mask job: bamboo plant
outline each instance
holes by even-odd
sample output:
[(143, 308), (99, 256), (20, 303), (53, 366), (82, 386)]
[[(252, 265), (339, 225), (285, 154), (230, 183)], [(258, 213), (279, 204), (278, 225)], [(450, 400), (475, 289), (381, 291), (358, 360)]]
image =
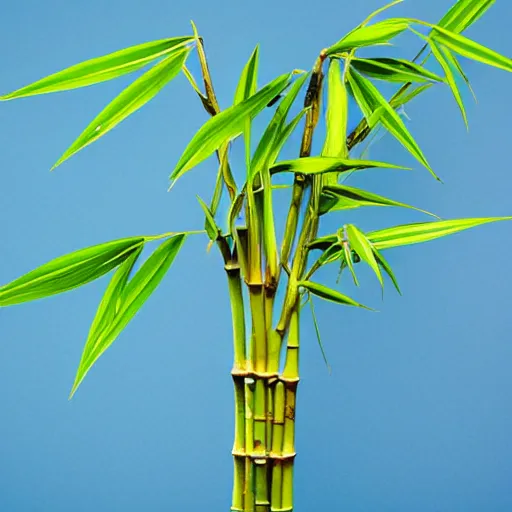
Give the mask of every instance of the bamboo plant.
[[(221, 110), (216, 97), (203, 42), (194, 25), (192, 35), (144, 43), (72, 66), (1, 97), (3, 101), (89, 86), (149, 67), (101, 111), (57, 161), (53, 169), (98, 139), (154, 97), (176, 76), (183, 72), (209, 116), (185, 148), (170, 176), (170, 189), (186, 173), (215, 154), (218, 163), (217, 180), (208, 203), (198, 198), (206, 223), (196, 231), (175, 231), (159, 235), (142, 235), (101, 243), (57, 258), (0, 287), (0, 306), (14, 305), (68, 291), (111, 273), (111, 277), (90, 328), (71, 392), (72, 397), (97, 360), (127, 326), (164, 277), (188, 236), (207, 235), (210, 246), (217, 245), (226, 275), (233, 323), (234, 446), (234, 478), (231, 510), (243, 512), (293, 511), (293, 475), (296, 452), (295, 441), (296, 401), (299, 378), (300, 329), (303, 306), (315, 297), (343, 305), (370, 309), (339, 291), (338, 287), (317, 282), (317, 270), (334, 262), (357, 283), (357, 263), (368, 264), (383, 287), (385, 274), (400, 293), (398, 282), (384, 255), (387, 249), (424, 242), (487, 223), (512, 219), (508, 217), (444, 219), (420, 210), (435, 219), (366, 232), (351, 224), (342, 225), (334, 234), (318, 236), (320, 222), (330, 213), (370, 206), (411, 208), (415, 207), (344, 183), (352, 172), (368, 169), (406, 169), (402, 164), (369, 160), (355, 154), (379, 129), (392, 135), (435, 179), (440, 180), (399, 114), (404, 106), (433, 87), (448, 86), (467, 124), (460, 85), (471, 86), (458, 60), (459, 56), (512, 72), (512, 60), (462, 35), (493, 4), (494, 0), (458, 0), (437, 24), (409, 18), (385, 18), (387, 9), (402, 1), (397, 0), (376, 11), (330, 47), (321, 50), (310, 71), (288, 70), (261, 88), (258, 83), (259, 47), (255, 48), (242, 71), (231, 106)], [(388, 45), (407, 30), (419, 38), (420, 50), (414, 59), (360, 56), (377, 46)], [(280, 154), (294, 130), (302, 129), (302, 140), (295, 159), (280, 160)], [(265, 109), (273, 109), (273, 116), (258, 140), (252, 140), (253, 120)], [(245, 169), (234, 169), (230, 163), (230, 148), (239, 142), (245, 146)], [(313, 154), (312, 147), (316, 126), (325, 121), (325, 136), (320, 154)], [(192, 51), (196, 51), (201, 67), (201, 80), (195, 78), (185, 64)], [(286, 218), (276, 218), (273, 206), (287, 191), (289, 203)], [(158, 240), (158, 248), (139, 266), (142, 248)], [(378, 88), (384, 82), (396, 85), (396, 91), (388, 100)], [(228, 216), (219, 215), (219, 202), (226, 193), (230, 204)], [(361, 116), (354, 130), (348, 129), (349, 114)], [(280, 241), (276, 235), (276, 224), (284, 224), (284, 235)], [(287, 185), (276, 185), (277, 176), (291, 177)], [(284, 291), (284, 301), (277, 301), (278, 290)], [(298, 114), (289, 114), (298, 103)]]

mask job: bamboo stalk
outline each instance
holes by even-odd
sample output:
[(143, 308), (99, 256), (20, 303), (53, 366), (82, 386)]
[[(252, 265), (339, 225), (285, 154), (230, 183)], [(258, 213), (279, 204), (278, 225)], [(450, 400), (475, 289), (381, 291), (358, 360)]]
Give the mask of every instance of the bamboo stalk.
[(271, 501), (271, 512), (280, 510), (282, 505), (282, 474), (283, 476), (282, 465), (283, 433), (284, 429), (285, 399), (285, 386), (282, 381), (278, 381), (275, 385), (274, 392), (274, 411), (272, 439), (272, 447), (270, 455), (273, 461), (272, 470)]

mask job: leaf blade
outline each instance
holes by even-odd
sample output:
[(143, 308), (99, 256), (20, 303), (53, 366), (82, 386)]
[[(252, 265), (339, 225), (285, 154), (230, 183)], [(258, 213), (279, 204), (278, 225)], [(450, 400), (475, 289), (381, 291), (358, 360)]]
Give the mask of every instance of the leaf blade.
[(170, 81), (180, 72), (190, 49), (183, 49), (172, 53), (136, 80), (104, 108), (65, 152), (53, 166), (52, 171), (72, 156), (100, 138), (129, 116), (146, 104)]
[(18, 304), (47, 297), (68, 291), (88, 283), (102, 276), (121, 263), (144, 242), (144, 237), (133, 237), (113, 241), (79, 250), (54, 259), (0, 288), (0, 307)]
[(92, 85), (113, 79), (141, 68), (156, 59), (160, 58), (192, 41), (193, 37), (185, 36), (154, 41), (134, 46), (100, 57), (88, 60), (60, 71), (10, 93), (0, 97), (0, 101), (4, 101), (36, 95), (69, 90)]
[(298, 285), (305, 288), (314, 295), (315, 295), (325, 300), (333, 302), (344, 305), (359, 307), (370, 310), (372, 309), (359, 303), (347, 296), (335, 290), (329, 288), (321, 284), (310, 281), (299, 281)]

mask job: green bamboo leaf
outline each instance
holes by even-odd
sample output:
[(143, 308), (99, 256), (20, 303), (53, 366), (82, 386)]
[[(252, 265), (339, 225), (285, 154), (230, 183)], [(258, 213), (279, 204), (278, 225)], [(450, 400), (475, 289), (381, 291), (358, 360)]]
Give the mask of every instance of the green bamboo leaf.
[[(335, 157), (348, 158), (348, 153), (346, 143), (348, 115), (348, 96), (339, 60), (335, 59), (331, 59), (328, 70), (327, 85), (326, 131), (325, 140), (322, 152), (322, 156), (327, 157)], [(335, 182), (335, 176), (331, 176), (331, 181)]]
[(112, 322), (120, 307), (121, 297), (129, 278), (135, 264), (142, 251), (143, 246), (141, 245), (120, 265), (113, 275), (101, 301), (93, 321), (90, 328), (89, 333), (83, 353), (80, 364), (84, 363), (84, 354), (90, 353), (99, 336)]
[(91, 59), (58, 72), (8, 94), (0, 97), (0, 100), (8, 100), (35, 95), (68, 90), (87, 86), (113, 79), (141, 68), (156, 59), (163, 57), (193, 41), (193, 37), (187, 36), (158, 40), (130, 47), (98, 58)]
[(251, 97), (221, 112), (207, 121), (198, 131), (187, 146), (170, 177), (174, 182), (186, 172), (206, 159), (224, 143), (241, 134), (244, 130), (247, 118), (253, 118), (262, 111), (270, 100), (286, 88), (292, 77), (292, 72), (280, 76), (268, 84)]
[[(402, 207), (411, 209), (439, 218), (435, 215), (422, 209), (403, 203), (357, 188), (344, 185), (330, 185), (323, 187), (323, 192), (330, 196), (325, 199), (321, 196), (320, 209), (319, 213), (323, 214), (329, 211), (344, 210), (358, 208), (362, 206), (381, 206)], [(335, 201), (330, 201), (331, 197)]]
[(355, 271), (353, 263), (352, 254), (352, 253), (348, 244), (349, 243), (343, 243), (342, 246), (343, 246), (343, 250), (344, 260), (352, 276), (355, 285), (359, 287), (359, 283)]
[(419, 65), (405, 59), (385, 58), (370, 58), (366, 59), (352, 57), (349, 63), (361, 73), (374, 78), (387, 81), (403, 83), (404, 82), (442, 82), (443, 78)]
[(340, 53), (367, 46), (376, 45), (386, 43), (403, 32), (408, 28), (409, 24), (408, 20), (404, 18), (392, 18), (375, 23), (371, 25), (362, 26), (352, 31), (339, 41), (327, 49), (326, 54), (329, 56)]
[(454, 4), (438, 23), (439, 26), (456, 33), (460, 33), (480, 18), (495, 2), (495, 0), (459, 0)]
[(387, 261), (381, 253), (372, 245), (372, 249), (375, 257), (378, 263), (390, 278), (398, 293), (402, 296), (402, 293), (399, 287), (398, 282), (393, 272), (391, 267)]
[(256, 46), (251, 55), (243, 70), (238, 83), (235, 94), (233, 105), (236, 105), (240, 103), (256, 93), (259, 61), (259, 45)]
[(470, 83), (469, 79), (465, 73), (455, 55), (451, 52), (445, 47), (441, 47), (444, 51), (444, 55), (447, 61), (449, 62), (453, 69), (455, 69), (465, 82), (476, 103), (477, 101), (476, 95)]
[(467, 117), (462, 97), (460, 92), (451, 66), (447, 56), (451, 53), (444, 48), (438, 46), (432, 38), (428, 40), (432, 53), (443, 69), (445, 73), (447, 82), (450, 88), (460, 110), (467, 129), (469, 128)]
[(512, 59), (508, 58), (464, 36), (457, 34), (437, 25), (428, 25), (433, 28), (430, 37), (438, 43), (467, 58), (507, 71), (512, 72)]
[(421, 163), (427, 168), (436, 179), (440, 181), (430, 166), (423, 153), (418, 145), (406, 127), (399, 115), (395, 110), (386, 100), (372, 83), (351, 68), (348, 78), (352, 91), (367, 120), (371, 129), (379, 120), (389, 132)]
[(277, 159), (280, 153), (286, 142), (292, 134), (299, 123), (310, 107), (308, 107), (303, 109), (287, 124), (277, 133), (269, 155), (268, 161), (269, 165), (273, 165)]
[(344, 172), (352, 170), (356, 170), (370, 168), (384, 168), (406, 170), (411, 170), (408, 168), (388, 163), (366, 160), (360, 160), (343, 158), (329, 157), (302, 157), (297, 159), (280, 161), (273, 165), (270, 169), (271, 174), (283, 172), (291, 172), (309, 175), (326, 173), (331, 172)]
[(6, 285), (0, 287), (0, 306), (7, 306), (43, 298), (68, 291), (88, 283), (102, 276), (124, 261), (145, 242), (143, 237), (133, 237), (113, 241), (79, 250), (57, 258), (43, 265)]
[(364, 234), (355, 226), (351, 224), (346, 226), (346, 230), (349, 243), (352, 249), (357, 253), (361, 260), (367, 263), (376, 275), (382, 287), (383, 287), (383, 280), (381, 272), (373, 251), (371, 244)]
[(410, 91), (410, 88), (401, 88), (391, 99), (389, 103), (395, 110), (408, 103), (409, 102), (421, 93), (430, 88), (434, 84), (430, 83), (426, 83), (416, 87)]
[(220, 229), (217, 225), (215, 221), (214, 217), (207, 205), (199, 196), (196, 196), (199, 203), (205, 215), (205, 227), (208, 237), (213, 241), (217, 240), (221, 233)]
[[(91, 368), (98, 359), (119, 335), (128, 324), (157, 287), (167, 272), (186, 239), (186, 234), (179, 234), (168, 239), (159, 246), (127, 284), (123, 286), (119, 296), (115, 301), (120, 303), (116, 309), (116, 313), (107, 326), (100, 330), (96, 329), (85, 347), (70, 396), (71, 398)], [(112, 312), (112, 303), (107, 298), (108, 305), (102, 306)], [(113, 295), (113, 289), (118, 289), (113, 287), (109, 290)], [(123, 283), (120, 275), (118, 282)]]
[(298, 285), (305, 288), (314, 295), (315, 295), (325, 300), (331, 301), (340, 304), (359, 307), (370, 310), (372, 309), (359, 303), (347, 296), (342, 294), (335, 290), (329, 288), (321, 284), (310, 281), (299, 281)]
[(391, 2), (371, 13), (357, 28), (359, 28), (363, 26), (368, 24), (371, 20), (386, 10), (398, 4), (403, 2), (403, 0), (395, 0)]
[(323, 251), (327, 249), (333, 244), (338, 243), (338, 238), (337, 234), (330, 234), (320, 237), (319, 237), (309, 243), (308, 246), (309, 250), (313, 250), (318, 249)]
[(331, 367), (328, 361), (324, 347), (322, 341), (319, 326), (314, 307), (313, 301), (311, 296), (309, 294), (308, 301), (310, 306), (314, 327), (317, 339), (322, 356), (328, 370), (331, 374)]
[[(367, 233), (366, 235), (377, 250), (424, 242), (452, 234), (480, 225), (488, 223), (506, 220), (512, 220), (512, 217), (492, 217), (490, 218), (475, 218), (459, 219), (409, 224), (397, 226)], [(319, 244), (318, 238), (315, 244)]]
[(278, 107), (266, 129), (259, 141), (251, 161), (251, 176), (254, 177), (267, 159), (270, 159), (270, 164), (274, 163), (276, 157), (272, 160), (270, 155), (274, 155), (276, 151), (281, 151), (277, 147), (281, 141), (284, 145), (283, 132), (288, 127), (285, 125), (287, 116), (292, 105), (309, 75), (305, 73), (296, 79)]
[(104, 135), (125, 119), (143, 106), (149, 101), (170, 81), (180, 72), (190, 50), (185, 47), (172, 53), (137, 79), (112, 101), (89, 125), (53, 166), (52, 170), (78, 152)]

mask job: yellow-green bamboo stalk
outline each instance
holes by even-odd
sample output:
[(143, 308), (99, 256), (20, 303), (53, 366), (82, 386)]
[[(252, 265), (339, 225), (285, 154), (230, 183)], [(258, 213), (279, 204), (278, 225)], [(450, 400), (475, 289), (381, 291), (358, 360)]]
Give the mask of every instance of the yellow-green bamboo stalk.
[(285, 407), (285, 386), (282, 381), (278, 381), (275, 385), (274, 394), (274, 410), (272, 440), (272, 447), (270, 455), (272, 461), (271, 498), (271, 511), (273, 512), (281, 510), (282, 504), (282, 478), (283, 474), (282, 459), (284, 423)]
[(285, 384), (285, 407), (282, 458), (283, 456), (282, 497), (282, 511), (291, 511), (293, 508), (293, 478), (295, 454), (295, 426), (296, 404), (296, 395), (299, 378), (299, 307), (292, 312), (287, 343), (286, 359), (285, 366), (281, 379)]
[(254, 399), (255, 381), (251, 378), (245, 378), (245, 447), (247, 455), (245, 461), (245, 478), (244, 501), (244, 512), (255, 512), (254, 473), (254, 464), (251, 456), (254, 449)]

